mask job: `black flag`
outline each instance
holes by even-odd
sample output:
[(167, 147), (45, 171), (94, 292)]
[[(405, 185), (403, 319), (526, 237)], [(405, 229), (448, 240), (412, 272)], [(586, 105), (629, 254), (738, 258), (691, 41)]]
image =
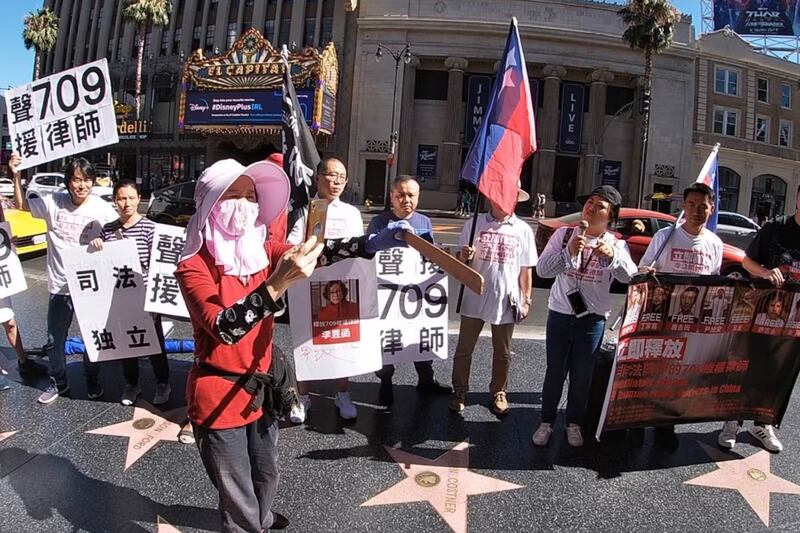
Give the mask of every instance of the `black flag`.
[(283, 89), (282, 114), (282, 130), (284, 162), (284, 169), (291, 181), (291, 194), (289, 204), (288, 229), (292, 227), (302, 212), (302, 208), (308, 205), (309, 199), (316, 195), (316, 185), (314, 181), (314, 175), (320, 159), (313, 137), (299, 105), (291, 77), (290, 66), (284, 55), (284, 63), (285, 67)]

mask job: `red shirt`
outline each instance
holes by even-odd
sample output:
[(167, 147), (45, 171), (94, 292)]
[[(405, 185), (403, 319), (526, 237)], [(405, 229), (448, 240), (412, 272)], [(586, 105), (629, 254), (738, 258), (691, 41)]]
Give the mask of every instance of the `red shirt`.
[(270, 240), (282, 243), (286, 242), (288, 221), (288, 211), (284, 210), (268, 227), (269, 235)]
[[(194, 333), (196, 359), (222, 371), (240, 374), (251, 373), (265, 373), (270, 369), (272, 350), (273, 320), (271, 316), (261, 321), (235, 345), (222, 344), (216, 324), (216, 319), (220, 312), (251, 292), (260, 284), (266, 281), (281, 257), (292, 246), (268, 241), (265, 246), (270, 266), (251, 277), (246, 286), (235, 276), (223, 275), (223, 267), (215, 265), (213, 258), (205, 246), (195, 255), (179, 263), (176, 273), (190, 315)], [(244, 426), (257, 420), (262, 416), (262, 409), (253, 412), (249, 408), (252, 396), (233, 382), (194, 365), (189, 373), (186, 392), (189, 416), (193, 423), (212, 429), (226, 429)]]

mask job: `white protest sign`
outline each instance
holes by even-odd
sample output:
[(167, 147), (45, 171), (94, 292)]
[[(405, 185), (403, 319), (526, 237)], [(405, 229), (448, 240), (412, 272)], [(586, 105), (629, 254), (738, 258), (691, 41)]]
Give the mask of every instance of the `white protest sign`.
[(118, 138), (109, 73), (106, 58), (58, 73), (9, 90), (5, 93), (9, 131), (14, 151), (20, 154), (23, 160), (21, 169), (30, 168), (40, 164), (118, 142)]
[(89, 253), (87, 247), (66, 248), (62, 253), (68, 285), (86, 350), (91, 361), (101, 361), (143, 356), (161, 353), (161, 348), (151, 315), (144, 311), (145, 287), (136, 245), (132, 238), (105, 243), (102, 251)]
[(294, 348), (294, 359), (297, 380), (304, 381), (340, 378), (364, 374), (381, 368), (380, 344), (375, 263), (365, 259), (351, 259), (315, 271), (310, 278), (296, 282), (290, 286), (288, 293), (291, 328)]
[(175, 275), (175, 271), (186, 241), (186, 232), (184, 228), (162, 224), (156, 224), (151, 251), (147, 282), (147, 296), (145, 300), (144, 310), (149, 312), (178, 317), (189, 318), (189, 314)]
[(395, 364), (448, 358), (448, 286), (446, 274), (412, 248), (393, 248), (378, 253), (375, 258), (378, 281), (378, 298), (380, 313), (381, 350), (384, 364)]
[(5, 298), (24, 291), (27, 289), (27, 285), (21, 264), (15, 250), (12, 238), (12, 231), (8, 222), (2, 222), (0, 225), (0, 298)]

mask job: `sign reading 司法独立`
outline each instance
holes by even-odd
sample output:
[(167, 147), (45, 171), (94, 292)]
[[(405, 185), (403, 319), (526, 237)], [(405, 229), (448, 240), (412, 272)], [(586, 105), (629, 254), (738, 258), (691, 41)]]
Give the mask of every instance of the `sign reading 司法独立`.
[(86, 351), (91, 361), (100, 361), (145, 356), (162, 352), (152, 316), (144, 310), (145, 286), (136, 245), (132, 238), (105, 243), (103, 250), (89, 253), (87, 247), (68, 248), (62, 252), (67, 281)]
[(19, 259), (14, 248), (12, 237), (12, 231), (8, 222), (0, 222), (0, 298), (4, 298), (27, 290), (27, 285)]
[(9, 132), (14, 151), (20, 154), (23, 160), (20, 169), (30, 168), (40, 164), (118, 142), (118, 135), (107, 63), (106, 58), (63, 71), (9, 90), (5, 94), (8, 117)]
[(384, 365), (441, 359), (446, 359), (448, 351), (448, 286), (446, 274), (437, 265), (433, 264), (412, 248), (393, 248), (378, 253), (375, 258), (378, 280), (378, 299), (380, 314), (380, 327), (381, 349)]
[(186, 232), (184, 228), (163, 224), (156, 224), (151, 251), (147, 282), (147, 292), (144, 307), (145, 311), (170, 316), (188, 318), (189, 314), (175, 275), (175, 271), (186, 241)]

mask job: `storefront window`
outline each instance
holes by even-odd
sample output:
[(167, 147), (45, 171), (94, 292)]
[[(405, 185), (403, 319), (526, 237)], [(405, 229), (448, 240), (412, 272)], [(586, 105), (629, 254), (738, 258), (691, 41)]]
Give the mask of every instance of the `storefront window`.
[(750, 217), (762, 224), (767, 220), (775, 217), (784, 214), (787, 187), (787, 183), (780, 177), (772, 175), (760, 175), (754, 179), (750, 208)]
[(736, 212), (738, 207), (738, 202), (740, 183), (740, 175), (729, 168), (725, 167), (719, 167), (720, 184), (719, 199), (719, 210), (726, 211)]

